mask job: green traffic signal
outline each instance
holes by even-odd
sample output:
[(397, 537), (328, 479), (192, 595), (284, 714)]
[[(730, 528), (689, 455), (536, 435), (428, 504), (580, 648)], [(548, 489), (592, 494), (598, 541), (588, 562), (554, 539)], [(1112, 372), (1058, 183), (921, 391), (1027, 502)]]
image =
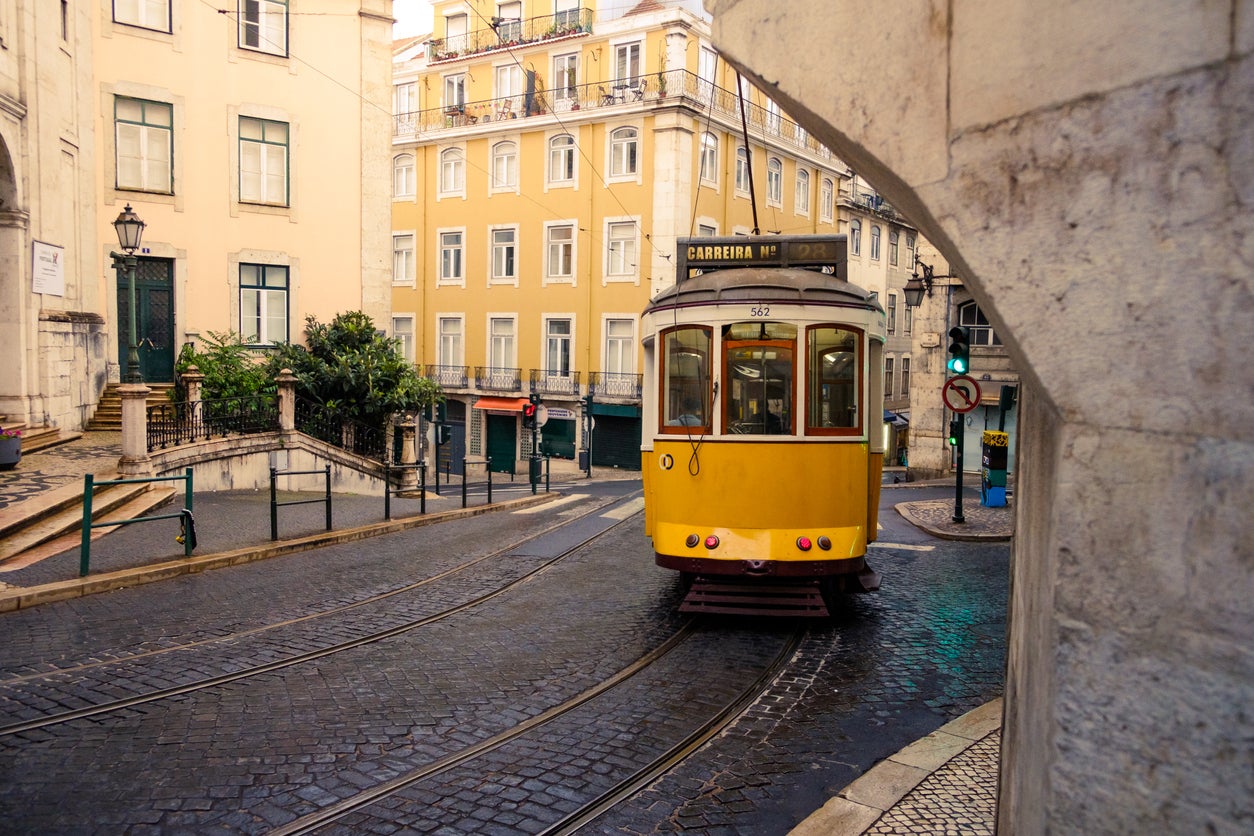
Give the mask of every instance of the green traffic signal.
[(949, 372), (958, 375), (966, 374), (970, 370), (969, 353), (970, 349), (969, 336), (969, 327), (955, 326), (949, 330), (950, 343), (948, 350), (950, 356), (947, 362), (947, 368)]
[(957, 446), (959, 434), (961, 431), (961, 424), (960, 420), (955, 418), (949, 422), (949, 429), (948, 442), (950, 446)]

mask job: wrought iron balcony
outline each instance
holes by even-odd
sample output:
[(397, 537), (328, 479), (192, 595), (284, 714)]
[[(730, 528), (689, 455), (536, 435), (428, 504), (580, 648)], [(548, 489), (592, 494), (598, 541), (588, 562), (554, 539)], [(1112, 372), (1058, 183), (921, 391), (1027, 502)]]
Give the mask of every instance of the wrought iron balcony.
[(425, 365), (424, 376), (433, 381), (445, 389), (469, 389), (469, 371), (467, 367), (463, 366), (437, 365)]
[(638, 401), (642, 400), (642, 374), (631, 374), (596, 372), (590, 372), (588, 382), (589, 391), (597, 398), (602, 398)]
[(591, 33), (594, 14), (591, 9), (578, 8), (527, 19), (508, 19), (492, 18), (492, 25), (463, 34), (429, 40), (429, 63), (450, 61), (482, 53)]
[(580, 372), (574, 371), (563, 372), (551, 370), (530, 369), (530, 385), (531, 391), (540, 394), (577, 396), (580, 391)]
[(475, 366), (475, 385), (479, 390), (488, 391), (521, 392), (521, 369), (515, 368), (487, 367)]
[[(499, 121), (537, 117), (564, 123), (583, 118), (605, 118), (604, 107), (630, 112), (631, 108), (651, 108), (682, 105), (700, 113), (711, 111), (739, 131), (740, 121), (739, 99), (735, 91), (720, 88), (684, 69), (643, 74), (622, 80), (605, 80), (578, 85), (562, 83), (546, 85), (537, 74), (533, 91), (513, 96), (453, 103), (395, 115), (394, 120), (394, 139), (422, 141), (448, 130), (461, 130), (472, 134), (495, 130)], [(770, 137), (773, 142), (792, 146), (824, 158), (831, 158), (831, 153), (798, 125), (778, 113), (756, 105), (746, 104), (746, 120), (752, 135)]]

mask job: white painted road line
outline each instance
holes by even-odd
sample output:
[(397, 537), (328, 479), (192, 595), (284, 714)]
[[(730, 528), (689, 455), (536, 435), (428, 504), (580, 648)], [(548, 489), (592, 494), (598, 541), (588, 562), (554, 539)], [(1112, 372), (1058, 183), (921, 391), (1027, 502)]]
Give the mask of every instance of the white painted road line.
[(550, 511), (561, 506), (588, 498), (588, 495), (580, 494), (573, 494), (550, 502), (513, 511), (514, 514), (532, 514)]
[(644, 505), (644, 501), (643, 497), (638, 497), (616, 508), (614, 508), (600, 515), (603, 518), (622, 521), (643, 509)]
[(887, 543), (875, 542), (867, 545), (872, 548), (880, 548), (917, 551), (930, 551), (934, 549), (933, 545), (898, 544), (892, 543)]

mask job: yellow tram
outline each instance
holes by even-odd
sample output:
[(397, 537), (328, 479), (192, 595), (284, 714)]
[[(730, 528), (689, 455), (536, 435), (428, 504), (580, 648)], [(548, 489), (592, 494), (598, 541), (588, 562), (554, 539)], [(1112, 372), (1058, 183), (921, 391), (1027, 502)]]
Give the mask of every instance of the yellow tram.
[(826, 614), (826, 592), (877, 589), (879, 578), (864, 561), (868, 542), (875, 540), (883, 454), (883, 349), (886, 327), (884, 312), (874, 296), (846, 280), (845, 236), (800, 235), (679, 238), (676, 284), (656, 296), (643, 312), (641, 331), (645, 357), (642, 462), (647, 527), (658, 565), (681, 572), (689, 591), (682, 608), (689, 611)]

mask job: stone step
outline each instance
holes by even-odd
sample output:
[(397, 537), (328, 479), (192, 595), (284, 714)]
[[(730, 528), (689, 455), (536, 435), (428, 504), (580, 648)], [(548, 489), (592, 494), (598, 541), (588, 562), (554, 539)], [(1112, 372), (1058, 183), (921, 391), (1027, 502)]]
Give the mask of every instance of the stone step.
[[(73, 533), (81, 536), (83, 513), (83, 485), (77, 484), (65, 486), (36, 498), (0, 511), (0, 563), (57, 538)], [(150, 498), (156, 503), (163, 502), (175, 493), (172, 488), (151, 489), (147, 483), (100, 487), (94, 492), (92, 521), (96, 521), (145, 494), (161, 494)]]

